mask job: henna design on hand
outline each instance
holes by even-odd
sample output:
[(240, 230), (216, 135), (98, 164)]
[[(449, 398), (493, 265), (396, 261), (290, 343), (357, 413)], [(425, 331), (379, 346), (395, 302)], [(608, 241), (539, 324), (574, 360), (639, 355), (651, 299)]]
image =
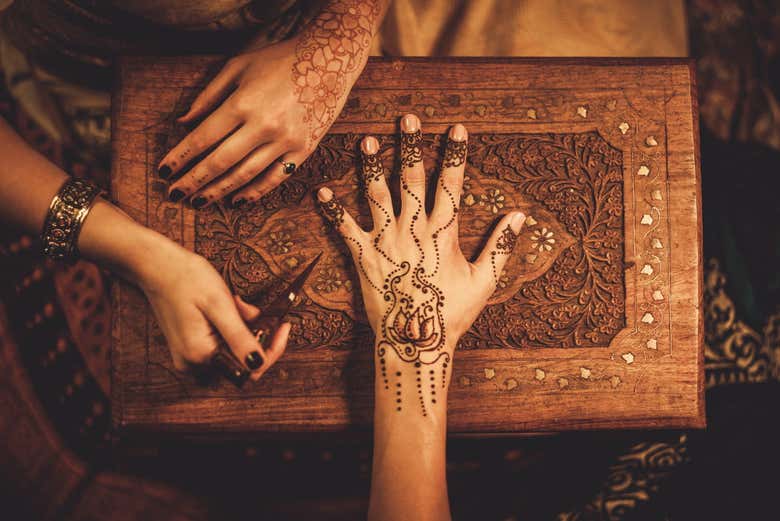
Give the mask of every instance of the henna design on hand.
[(410, 168), (422, 160), (422, 150), (421, 146), (422, 142), (422, 134), (420, 130), (408, 133), (404, 132), (401, 136), (400, 148), (401, 164), (402, 168)]
[(361, 152), (363, 169), (362, 167), (363, 179), (367, 189), (369, 183), (381, 181), (384, 175), (384, 168), (379, 156), (379, 154), (368, 154), (364, 152)]
[(491, 262), (494, 279), (497, 285), (499, 278), (499, 274), (496, 266), (495, 259), (497, 255), (510, 255), (513, 251), (516, 245), (519, 235), (513, 231), (510, 225), (507, 225), (505, 229), (502, 232), (496, 243), (496, 250), (491, 252)]
[(344, 223), (344, 207), (333, 197), (332, 199), (326, 202), (320, 201), (320, 207), (325, 217), (334, 228), (338, 229)]
[(307, 143), (309, 147), (318, 141), (336, 118), (338, 109), (342, 105), (350, 87), (349, 82), (362, 70), (372, 40), (376, 21), (382, 10), (381, 3), (356, 0), (333, 0), (303, 30), (296, 46), (296, 60), (292, 69), (292, 79), (295, 86), (295, 94), (306, 109), (305, 121), (308, 125)]
[(451, 139), (448, 140), (442, 164), (443, 168), (457, 167), (462, 165), (466, 159), (468, 141), (456, 141)]

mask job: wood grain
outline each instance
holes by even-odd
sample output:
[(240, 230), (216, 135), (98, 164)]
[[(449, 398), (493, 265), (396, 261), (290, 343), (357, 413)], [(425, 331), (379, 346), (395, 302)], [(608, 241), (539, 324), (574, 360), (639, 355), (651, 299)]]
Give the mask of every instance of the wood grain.
[(388, 167), (395, 156), (398, 117), (413, 111), (423, 120), (427, 172), (434, 175), (442, 137), (451, 123), (463, 122), (471, 134), (460, 238), (467, 256), (477, 250), (495, 218), (516, 207), (532, 216), (498, 290), (457, 351), (449, 402), (449, 429), (455, 433), (516, 433), (601, 428), (684, 428), (704, 426), (702, 386), (701, 253), (698, 122), (693, 71), (688, 60), (450, 59), (371, 60), (336, 122), (315, 153), (291, 179), (252, 208), (235, 211), (221, 205), (200, 212), (164, 200), (165, 185), (154, 172), (159, 158), (186, 132), (173, 122), (222, 60), (215, 57), (161, 58), (131, 57), (120, 60), (114, 98), (112, 195), (130, 215), (210, 259), (236, 292), (270, 294), (300, 271), (306, 260), (323, 250), (323, 259), (293, 314), (294, 332), (287, 355), (259, 382), (240, 392), (225, 382), (204, 387), (173, 371), (165, 341), (139, 290), (119, 282), (113, 289), (112, 401), (114, 423), (117, 429), (213, 435), (356, 430), (370, 426), (372, 418), (372, 342), (359, 305), (356, 279), (342, 243), (328, 231), (314, 207), (313, 192), (326, 182), (354, 212), (364, 215), (356, 172), (356, 143), (364, 133), (378, 135)]

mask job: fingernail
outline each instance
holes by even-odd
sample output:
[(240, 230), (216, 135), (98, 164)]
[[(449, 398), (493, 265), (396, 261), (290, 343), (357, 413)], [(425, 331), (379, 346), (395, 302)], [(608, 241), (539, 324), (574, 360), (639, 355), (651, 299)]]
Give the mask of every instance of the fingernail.
[(461, 142), (467, 140), (467, 132), (465, 127), (461, 124), (457, 124), (450, 128), (449, 137), (451, 140)]
[(258, 351), (253, 351), (246, 355), (245, 360), (246, 365), (253, 371), (259, 369), (263, 364), (263, 360)]
[(514, 233), (517, 234), (519, 233), (526, 218), (525, 214), (521, 212), (517, 212), (512, 218), (510, 225)]
[(192, 204), (193, 208), (198, 209), (202, 207), (207, 204), (208, 200), (204, 197), (203, 196), (199, 196), (192, 201)]
[(177, 202), (181, 200), (185, 195), (184, 191), (177, 189), (173, 189), (169, 194), (169, 200), (172, 202)]
[(410, 133), (417, 132), (420, 128), (420, 120), (416, 115), (412, 114), (408, 114), (402, 117), (401, 123), (401, 127), (402, 131), (406, 133)]
[(373, 155), (377, 153), (379, 148), (379, 144), (377, 139), (372, 136), (367, 136), (362, 140), (361, 147), (362, 152), (369, 155)]
[(266, 340), (268, 336), (267, 332), (264, 329), (257, 334), (257, 342), (262, 346), (264, 345)]
[(318, 190), (317, 195), (319, 202), (328, 202), (333, 198), (333, 194), (332, 190), (327, 187), (323, 187)]
[(159, 168), (158, 173), (159, 177), (163, 179), (168, 179), (172, 173), (172, 169), (167, 165), (163, 165), (163, 166)]
[(246, 199), (242, 198), (238, 198), (231, 203), (232, 208), (237, 209), (239, 208), (246, 203)]

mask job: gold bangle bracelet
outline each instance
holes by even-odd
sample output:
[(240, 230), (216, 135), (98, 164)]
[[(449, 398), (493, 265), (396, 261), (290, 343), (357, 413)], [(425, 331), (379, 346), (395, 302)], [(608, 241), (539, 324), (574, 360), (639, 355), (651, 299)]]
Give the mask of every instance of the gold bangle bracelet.
[(70, 178), (63, 185), (51, 201), (41, 235), (44, 254), (55, 260), (72, 260), (78, 256), (77, 242), (82, 225), (92, 207), (97, 196), (101, 193), (101, 189), (89, 182), (81, 179)]

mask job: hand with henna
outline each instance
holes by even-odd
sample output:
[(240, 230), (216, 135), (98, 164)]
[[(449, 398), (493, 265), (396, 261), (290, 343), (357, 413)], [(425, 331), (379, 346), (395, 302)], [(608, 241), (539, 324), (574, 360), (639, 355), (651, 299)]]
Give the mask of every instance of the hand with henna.
[(234, 206), (256, 201), (286, 179), (314, 150), (341, 110), (352, 87), (367, 62), (370, 44), (386, 8), (387, 0), (332, 0), (327, 2), (320, 13), (294, 38), (232, 58), (194, 101), (188, 111), (177, 121), (186, 124), (199, 123), (184, 139), (165, 155), (158, 167), (161, 178), (172, 180), (167, 196), (174, 201), (189, 198), (194, 208), (202, 208), (231, 195), (230, 203)]
[(356, 264), (368, 319), (375, 334), (375, 428), (374, 473), (369, 517), (384, 519), (426, 518), (448, 518), (444, 472), (444, 442), (446, 430), (446, 403), (455, 345), (476, 318), (497, 286), (497, 279), (513, 249), (526, 216), (518, 211), (500, 219), (478, 258), (472, 263), (463, 256), (458, 243), (458, 216), (467, 152), (467, 130), (462, 124), (451, 127), (437, 183), (432, 213), (426, 214), (426, 175), (422, 164), (420, 120), (412, 114), (402, 117), (400, 192), (400, 215), (395, 216), (385, 171), (378, 157), (379, 143), (374, 137), (365, 137), (361, 144), (365, 190), (373, 221), (373, 230), (363, 231), (329, 188), (321, 188), (317, 194), (323, 213), (343, 237)]

